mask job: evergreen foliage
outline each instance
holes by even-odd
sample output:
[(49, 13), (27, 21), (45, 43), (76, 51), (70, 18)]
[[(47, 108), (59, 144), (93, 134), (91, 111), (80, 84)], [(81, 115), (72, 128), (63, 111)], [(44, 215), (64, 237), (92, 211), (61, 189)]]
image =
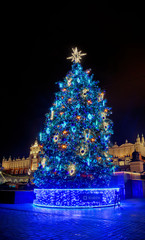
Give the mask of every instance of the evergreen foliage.
[(34, 174), (34, 179), (35, 185), (41, 188), (86, 188), (103, 187), (108, 186), (112, 171), (112, 165), (110, 157), (108, 153), (108, 147), (112, 130), (112, 121), (108, 118), (112, 109), (106, 106), (107, 100), (104, 98), (105, 92), (100, 89), (97, 82), (93, 80), (93, 75), (90, 74), (91, 69), (84, 71), (80, 63), (74, 61), (72, 65), (72, 70), (68, 73), (63, 81), (58, 83), (61, 90), (55, 94), (55, 100), (50, 110), (46, 115), (46, 122), (42, 133), (40, 133), (40, 140), (43, 146), (43, 151), (41, 154), (42, 160)]

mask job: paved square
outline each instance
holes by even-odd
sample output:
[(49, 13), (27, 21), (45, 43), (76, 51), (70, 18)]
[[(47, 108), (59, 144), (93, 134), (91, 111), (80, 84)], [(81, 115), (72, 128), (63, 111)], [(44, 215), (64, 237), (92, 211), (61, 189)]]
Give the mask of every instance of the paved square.
[(85, 240), (89, 239), (93, 240), (100, 239), (109, 239), (118, 240), (122, 239), (129, 240), (145, 240), (145, 199), (133, 199), (123, 201), (121, 207), (119, 208), (89, 209), (51, 209), (36, 207), (31, 204), (0, 204), (0, 240), (17, 240), (21, 239), (34, 240), (77, 240)]

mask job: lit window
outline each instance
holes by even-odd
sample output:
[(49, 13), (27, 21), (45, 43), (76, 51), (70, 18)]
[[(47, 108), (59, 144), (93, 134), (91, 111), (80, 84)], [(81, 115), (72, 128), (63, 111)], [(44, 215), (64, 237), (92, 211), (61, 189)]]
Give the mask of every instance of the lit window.
[(124, 161), (120, 161), (119, 164), (120, 166), (124, 166)]

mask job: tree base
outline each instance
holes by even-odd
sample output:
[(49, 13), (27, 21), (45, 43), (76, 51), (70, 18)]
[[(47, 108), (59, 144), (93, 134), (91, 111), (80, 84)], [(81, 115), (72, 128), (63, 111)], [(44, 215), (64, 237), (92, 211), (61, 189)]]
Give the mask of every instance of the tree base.
[(34, 205), (39, 206), (46, 207), (51, 208), (49, 207), (56, 208), (87, 208), (106, 207), (118, 205), (120, 204), (119, 193), (119, 188), (97, 188), (93, 189), (34, 189), (34, 193), (36, 194), (36, 198), (33, 203)]

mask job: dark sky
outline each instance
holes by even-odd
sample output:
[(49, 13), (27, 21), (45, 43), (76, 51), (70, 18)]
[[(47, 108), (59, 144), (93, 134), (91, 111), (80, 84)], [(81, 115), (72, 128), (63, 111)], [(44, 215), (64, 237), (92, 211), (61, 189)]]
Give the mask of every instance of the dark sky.
[(45, 118), (45, 114), (52, 103), (54, 98), (54, 93), (59, 90), (55, 82), (62, 80), (71, 68), (71, 62), (65, 59), (71, 54), (71, 48), (76, 46), (88, 55), (83, 58), (82, 64), (85, 69), (91, 68), (95, 80), (100, 80), (100, 87), (106, 91), (106, 97), (108, 101), (108, 105), (112, 107), (112, 119), (114, 123), (114, 134), (111, 138), (112, 142), (117, 141), (118, 145), (124, 143), (127, 138), (130, 142), (134, 142), (138, 133), (145, 135), (145, 30), (145, 19), (144, 14), (139, 9), (130, 11), (123, 11), (111, 7), (99, 8), (94, 4), (84, 6), (80, 8), (74, 5), (67, 4), (64, 8), (62, 5), (53, 8), (49, 8), (47, 13), (39, 10), (39, 6), (35, 9), (26, 10), (10, 13), (10, 9), (6, 14), (2, 24), (1, 33), (2, 44), (1, 45), (1, 92), (0, 97), (1, 119), (1, 133), (0, 160), (4, 156), (20, 157), (29, 155), (29, 148), (42, 129)]

